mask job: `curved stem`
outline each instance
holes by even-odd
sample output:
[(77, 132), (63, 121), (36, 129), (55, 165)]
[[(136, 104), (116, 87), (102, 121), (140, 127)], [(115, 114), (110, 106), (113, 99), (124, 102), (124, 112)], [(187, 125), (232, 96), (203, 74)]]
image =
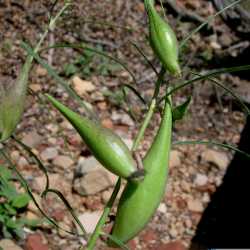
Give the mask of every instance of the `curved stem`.
[(98, 238), (101, 233), (101, 230), (106, 221), (106, 219), (108, 216), (115, 200), (118, 193), (120, 189), (121, 182), (121, 178), (119, 177), (112, 194), (108, 202), (105, 207), (101, 217), (98, 222), (92, 235), (88, 243), (86, 250), (90, 250), (94, 249), (96, 242)]
[(152, 117), (154, 113), (156, 106), (156, 100), (158, 96), (160, 89), (160, 87), (164, 79), (164, 76), (166, 72), (166, 70), (162, 67), (158, 77), (157, 81), (155, 85), (155, 88), (152, 100), (151, 101), (148, 111), (146, 115), (139, 131), (135, 139), (133, 144), (132, 151), (136, 151), (138, 148), (140, 142), (143, 137), (144, 134), (146, 129), (147, 128)]

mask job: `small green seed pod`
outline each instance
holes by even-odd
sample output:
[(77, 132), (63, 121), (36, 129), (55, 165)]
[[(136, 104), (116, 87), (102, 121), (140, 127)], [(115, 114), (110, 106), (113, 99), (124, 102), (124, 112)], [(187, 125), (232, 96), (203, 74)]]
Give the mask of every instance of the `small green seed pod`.
[(50, 95), (46, 95), (49, 100), (55, 108), (59, 110), (64, 117), (69, 121), (78, 132), (90, 150), (99, 162), (106, 168), (113, 173), (121, 177), (128, 179), (134, 180), (142, 176), (143, 174), (142, 172), (136, 169), (136, 164), (129, 149), (119, 136), (115, 134), (109, 129), (103, 127), (97, 122), (92, 121), (86, 118), (79, 115), (62, 104)]
[(22, 68), (18, 78), (15, 83), (7, 85), (7, 84), (0, 83), (0, 142), (7, 140), (11, 136), (20, 120), (24, 109), (24, 105), (26, 97), (27, 88), (29, 72), (32, 64), (33, 57), (28, 57), (25, 63)]
[[(159, 204), (164, 194), (168, 173), (168, 167), (171, 144), (172, 122), (172, 114), (170, 100), (166, 100), (164, 112), (160, 127), (154, 140), (149, 150), (143, 160), (143, 163), (145, 171), (145, 178), (139, 183), (128, 182), (123, 192), (119, 202), (115, 222), (112, 231), (112, 236), (113, 236), (124, 243), (136, 236), (145, 226), (153, 215)], [(117, 246), (110, 239), (108, 244), (112, 246)]]
[(178, 60), (178, 42), (174, 32), (167, 22), (165, 22), (157, 12), (154, 6), (154, 0), (144, 0), (145, 6), (147, 11), (149, 20), (149, 33), (150, 43), (155, 53), (163, 65), (165, 69), (169, 71), (172, 74), (176, 76), (180, 76), (181, 72)]

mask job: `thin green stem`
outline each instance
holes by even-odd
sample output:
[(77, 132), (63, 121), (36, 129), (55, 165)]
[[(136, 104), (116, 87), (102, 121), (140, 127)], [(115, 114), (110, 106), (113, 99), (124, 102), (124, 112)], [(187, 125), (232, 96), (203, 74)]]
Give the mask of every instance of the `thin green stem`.
[(166, 69), (162, 66), (161, 70), (158, 76), (158, 78), (156, 82), (155, 88), (153, 96), (153, 99), (156, 99), (158, 96), (160, 89), (160, 87), (163, 82), (166, 71)]
[(71, 4), (70, 2), (69, 2), (65, 4), (62, 8), (56, 15), (53, 19), (51, 19), (48, 26), (42, 35), (34, 50), (34, 51), (36, 54), (39, 50), (41, 45), (45, 39), (49, 32), (49, 31), (54, 29), (55, 25), (55, 24), (58, 19)]
[(132, 147), (132, 151), (136, 151), (138, 148), (140, 142), (144, 135), (145, 131), (148, 126), (151, 119), (154, 113), (156, 106), (156, 100), (159, 94), (160, 88), (161, 85), (164, 79), (164, 76), (166, 72), (166, 70), (162, 67), (155, 85), (155, 88), (152, 100), (151, 101), (149, 108), (144, 120), (138, 133), (136, 137)]
[(156, 104), (156, 100), (157, 99), (153, 98), (150, 105), (149, 109), (145, 117), (143, 124), (142, 124), (140, 129), (136, 137), (132, 147), (132, 151), (136, 151), (138, 148), (140, 142), (150, 121), (152, 117), (155, 110)]
[(105, 223), (108, 216), (110, 212), (115, 200), (118, 193), (120, 189), (121, 182), (121, 178), (119, 177), (112, 194), (108, 202), (105, 207), (101, 217), (98, 222), (92, 235), (88, 243), (86, 250), (91, 250), (95, 248), (96, 242), (98, 238), (101, 233), (102, 228)]

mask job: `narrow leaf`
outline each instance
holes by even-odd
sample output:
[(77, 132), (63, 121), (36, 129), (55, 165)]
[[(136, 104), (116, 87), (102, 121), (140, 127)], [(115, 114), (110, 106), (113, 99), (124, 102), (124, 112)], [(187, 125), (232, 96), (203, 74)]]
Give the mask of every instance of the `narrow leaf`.
[(187, 112), (187, 110), (192, 99), (191, 95), (186, 101), (173, 109), (172, 113), (173, 117), (173, 121), (179, 120), (183, 119)]
[(211, 141), (205, 141), (196, 140), (192, 141), (176, 141), (171, 144), (176, 145), (188, 145), (203, 144), (213, 146), (217, 146), (231, 150), (241, 154), (250, 159), (250, 155), (247, 153), (239, 149), (232, 145), (228, 144), (224, 144), (219, 142)]

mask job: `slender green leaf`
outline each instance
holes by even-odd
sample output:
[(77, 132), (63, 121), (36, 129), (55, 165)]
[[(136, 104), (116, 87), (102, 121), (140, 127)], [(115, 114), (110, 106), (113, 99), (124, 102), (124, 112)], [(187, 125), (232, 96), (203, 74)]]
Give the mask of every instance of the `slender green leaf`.
[(13, 136), (12, 138), (30, 155), (30, 157), (34, 158), (34, 159), (36, 162), (39, 168), (44, 174), (46, 178), (46, 185), (45, 189), (46, 191), (49, 187), (49, 178), (48, 173), (46, 168), (43, 164), (41, 160), (36, 156), (37, 155), (33, 153), (32, 149), (28, 146), (26, 145), (15, 137)]
[(117, 238), (109, 234), (104, 233), (100, 233), (105, 236), (111, 240), (113, 241), (111, 242), (113, 242), (122, 249), (125, 250), (129, 250), (129, 247), (128, 247), (121, 241)]
[(250, 155), (247, 153), (239, 149), (232, 145), (213, 141), (207, 141), (195, 140), (193, 141), (176, 141), (171, 144), (176, 145), (186, 145), (203, 144), (212, 146), (216, 146), (224, 148), (237, 152), (237, 153), (241, 154), (250, 159)]
[(147, 105), (147, 103), (143, 97), (141, 95), (137, 89), (136, 91), (136, 87), (135, 89), (132, 85), (128, 84), (123, 84), (123, 86), (121, 87), (126, 88), (132, 91), (144, 105)]
[(46, 190), (42, 193), (42, 197), (47, 197), (45, 196), (49, 193), (53, 193), (57, 195), (62, 201), (74, 219), (81, 229), (84, 235), (87, 236), (86, 230), (84, 228), (82, 224), (75, 213), (74, 210), (64, 196), (60, 191), (53, 189), (50, 188)]
[[(190, 80), (185, 81), (175, 86), (169, 91), (167, 92), (165, 96), (160, 99), (159, 103), (164, 100), (165, 100), (166, 96), (168, 96), (182, 88), (190, 85), (199, 81), (225, 73), (230, 73), (234, 72), (245, 71), (250, 70), (250, 65), (246, 65), (242, 66), (239, 66), (227, 68), (224, 68), (216, 70), (211, 71), (205, 74), (198, 77), (196, 77)], [(225, 87), (224, 89), (227, 91), (228, 91)]]
[(57, 44), (50, 46), (44, 49), (60, 48), (71, 48), (87, 50), (95, 53), (105, 57), (109, 59), (114, 61), (123, 67), (129, 74), (132, 78), (134, 83), (137, 83), (136, 78), (133, 73), (128, 67), (125, 63), (118, 59), (104, 52), (94, 48), (86, 46), (87, 45), (81, 44), (73, 44), (68, 43), (64, 44)]
[(187, 112), (187, 110), (192, 99), (191, 95), (186, 101), (173, 109), (172, 113), (173, 117), (173, 121), (179, 120), (183, 119)]
[(137, 50), (143, 57), (149, 66), (150, 66), (157, 76), (159, 76), (159, 74), (155, 67), (154, 66), (148, 58), (144, 52), (135, 42), (131, 41), (130, 42)]
[(233, 2), (219, 11), (213, 15), (212, 15), (209, 17), (208, 17), (207, 21), (204, 22), (191, 32), (187, 36), (187, 37), (182, 40), (179, 46), (179, 48), (182, 48), (192, 36), (198, 32), (210, 22), (216, 17), (224, 12), (228, 9), (233, 7), (241, 2), (243, 0), (238, 0), (234, 2)]
[[(63, 231), (72, 235), (77, 235), (79, 234), (65, 229), (58, 225), (56, 221), (50, 218), (43, 210), (40, 206), (33, 194), (30, 188), (25, 179), (19, 171), (6, 154), (3, 149), (0, 149), (0, 153), (4, 158), (7, 162), (12, 170), (16, 173), (18, 177), (20, 182), (26, 190), (32, 200), (39, 211), (48, 221), (50, 223), (57, 228)], [(85, 237), (85, 235), (79, 235), (79, 236)]]
[[(217, 80), (213, 78), (209, 77), (206, 78), (216, 85), (223, 89), (236, 99), (236, 100), (243, 109), (247, 115), (250, 115), (250, 111), (248, 107), (244, 103), (244, 102), (241, 97), (237, 95), (234, 91), (230, 89), (221, 83)], [(203, 76), (197, 73), (195, 73), (191, 71), (192, 74), (202, 77), (200, 76)]]
[(48, 64), (43, 60), (41, 58), (27, 43), (22, 42), (21, 46), (31, 55), (32, 55), (37, 62), (42, 65), (53, 78), (66, 90), (68, 94), (78, 102), (85, 110), (89, 116), (93, 117), (97, 118), (96, 117), (90, 109), (89, 106), (91, 106), (90, 104), (85, 101), (82, 100), (64, 79), (60, 77), (54, 69)]

